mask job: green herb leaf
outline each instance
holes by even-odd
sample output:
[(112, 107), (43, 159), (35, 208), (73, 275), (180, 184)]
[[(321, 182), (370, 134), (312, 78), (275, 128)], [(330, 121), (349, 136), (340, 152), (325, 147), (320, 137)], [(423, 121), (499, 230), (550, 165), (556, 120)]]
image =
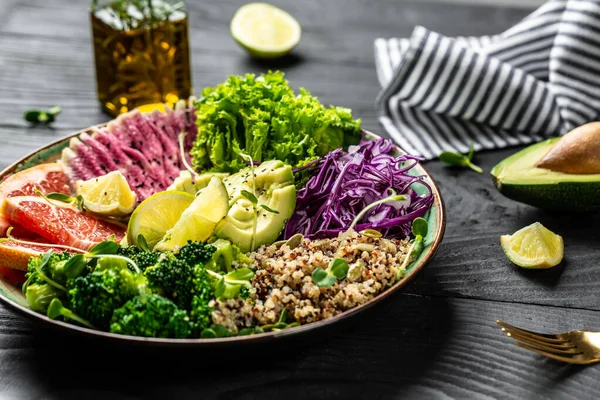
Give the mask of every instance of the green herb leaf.
[(146, 240), (144, 236), (140, 233), (137, 238), (138, 246), (140, 248), (145, 251), (150, 251)]
[(466, 157), (461, 154), (456, 153), (447, 151), (443, 151), (439, 156), (440, 161), (444, 162), (450, 165), (461, 166), (465, 166), (466, 164), (465, 158)]
[(110, 240), (106, 240), (95, 245), (86, 255), (88, 256), (103, 255), (115, 255), (119, 249), (120, 245), (115, 242)]
[(206, 329), (203, 329), (200, 335), (201, 338), (209, 339), (212, 338), (216, 338), (217, 336), (216, 332), (212, 329), (208, 328), (204, 328)]
[(483, 172), (481, 168), (471, 162), (474, 154), (474, 145), (471, 141), (469, 153), (466, 156), (459, 153), (452, 152), (446, 151), (442, 152), (439, 156), (439, 160), (450, 165), (457, 166), (465, 166), (471, 169), (476, 172), (481, 173)]
[(238, 336), (246, 336), (254, 334), (264, 333), (264, 330), (260, 327), (251, 327), (249, 328), (244, 328), (238, 331)]
[(215, 286), (214, 293), (214, 294), (216, 298), (220, 298), (223, 294), (224, 293), (226, 288), (225, 285), (225, 279), (221, 277)]
[(278, 214), (279, 214), (279, 211), (273, 209), (264, 204), (261, 204), (260, 207), (261, 207), (267, 211), (271, 213)]
[(81, 212), (83, 212), (84, 204), (84, 199), (82, 195), (77, 195), (74, 202), (76, 206), (79, 210)]
[(61, 112), (61, 108), (57, 106), (52, 107), (52, 108), (45, 110), (32, 109), (24, 112), (24, 119), (29, 122), (36, 123), (51, 123), (55, 121), (55, 117)]
[(470, 142), (470, 148), (469, 152), (466, 157), (468, 161), (472, 160), (474, 153), (474, 143), (472, 142)]
[(49, 199), (55, 200), (67, 203), (72, 203), (74, 199), (70, 196), (60, 193), (53, 192), (48, 194), (45, 196)]
[(54, 116), (58, 115), (61, 111), (61, 107), (57, 106), (55, 106), (47, 110), (47, 114)]
[(287, 308), (284, 307), (281, 312), (280, 315), (278, 322), (279, 323), (285, 323), (287, 320), (288, 312)]
[(329, 269), (334, 276), (338, 279), (344, 279), (347, 275), (349, 268), (349, 266), (346, 260), (341, 258), (334, 258), (329, 265)]
[(39, 270), (43, 270), (45, 268), (53, 254), (53, 250), (48, 250), (44, 255), (39, 265), (38, 266), (38, 273), (39, 271)]
[(249, 191), (243, 190), (242, 189), (241, 193), (244, 197), (250, 201), (253, 205), (257, 205), (258, 201), (254, 194), (250, 193)]
[(240, 280), (247, 281), (253, 278), (254, 277), (254, 273), (251, 269), (247, 268), (240, 268), (238, 269), (233, 271), (227, 274), (225, 277), (226, 280), (234, 280), (238, 281)]
[(69, 278), (74, 278), (80, 276), (83, 271), (86, 267), (87, 264), (83, 255), (78, 254), (71, 257), (66, 263), (64, 267), (65, 275)]
[(62, 311), (63, 307), (62, 303), (58, 298), (54, 298), (50, 303), (47, 310), (47, 314), (48, 318), (52, 319), (56, 319), (58, 317), (62, 315)]
[(312, 279), (313, 283), (320, 287), (331, 287), (337, 280), (336, 276), (321, 268), (318, 268), (313, 271), (312, 275)]
[(423, 237), (427, 236), (428, 229), (428, 225), (427, 221), (423, 218), (420, 217), (413, 220), (412, 225), (412, 232), (415, 236), (419, 235)]
[(216, 297), (222, 299), (233, 299), (239, 296), (241, 289), (242, 285), (240, 284), (233, 284), (226, 281), (224, 283), (224, 289), (220, 296)]

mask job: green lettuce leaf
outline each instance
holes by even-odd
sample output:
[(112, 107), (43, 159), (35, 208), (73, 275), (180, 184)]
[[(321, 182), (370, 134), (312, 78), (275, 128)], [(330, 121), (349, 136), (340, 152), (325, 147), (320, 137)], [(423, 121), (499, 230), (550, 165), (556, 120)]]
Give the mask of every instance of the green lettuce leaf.
[(236, 172), (247, 165), (240, 156), (241, 152), (248, 154), (257, 162), (273, 159), (279, 159), (295, 167), (304, 165), (308, 162), (337, 148), (357, 144), (362, 136), (360, 125), (361, 121), (352, 117), (351, 110), (341, 107), (325, 107), (304, 88), (296, 95), (281, 71), (269, 72), (256, 77), (253, 73), (242, 76), (231, 76), (224, 82), (214, 87), (208, 87), (203, 90), (202, 95), (195, 103), (197, 118), (198, 134), (191, 152), (194, 167), (200, 171)]

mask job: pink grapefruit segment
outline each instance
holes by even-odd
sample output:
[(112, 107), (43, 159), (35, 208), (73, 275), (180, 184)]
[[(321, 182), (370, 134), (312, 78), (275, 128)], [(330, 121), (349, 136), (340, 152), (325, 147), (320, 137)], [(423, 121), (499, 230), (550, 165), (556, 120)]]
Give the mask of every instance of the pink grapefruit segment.
[(51, 243), (70, 246), (84, 250), (88, 250), (96, 244), (107, 239), (114, 235), (117, 242), (121, 241), (124, 236), (124, 229), (120, 227), (81, 212), (74, 206), (66, 204), (62, 205), (56, 204), (51, 204), (41, 197), (27, 196), (19, 196), (5, 199), (0, 211), (10, 222), (21, 226), (39, 235)]
[(2, 266), (0, 266), (0, 280), (3, 280), (14, 286), (19, 286), (25, 282), (25, 272), (18, 270)]
[[(69, 178), (60, 164), (56, 163), (44, 163), (24, 170), (11, 175), (0, 183), (0, 205), (7, 198), (17, 196), (37, 196), (34, 190), (38, 190), (45, 194), (56, 192), (66, 194), (70, 194)], [(4, 235), (9, 226), (7, 219), (0, 213), (0, 235)]]
[[(37, 256), (46, 252), (52, 250), (58, 253), (65, 251), (65, 249), (46, 246), (38, 246), (31, 244), (27, 244), (11, 241), (9, 241), (0, 243), (0, 266), (4, 266), (18, 270), (27, 271), (28, 262), (30, 257)], [(43, 240), (38, 240), (42, 243), (43, 243)]]

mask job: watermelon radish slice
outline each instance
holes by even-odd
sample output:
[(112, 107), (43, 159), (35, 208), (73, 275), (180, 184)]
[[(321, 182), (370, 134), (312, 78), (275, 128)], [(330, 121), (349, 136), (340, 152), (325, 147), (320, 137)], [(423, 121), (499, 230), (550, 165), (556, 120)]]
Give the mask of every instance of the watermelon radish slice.
[(107, 239), (114, 235), (117, 242), (121, 241), (124, 236), (124, 229), (120, 227), (81, 212), (74, 206), (67, 204), (63, 205), (57, 202), (50, 204), (45, 198), (30, 196), (6, 198), (0, 211), (10, 222), (21, 226), (37, 234), (52, 243), (69, 246), (84, 250), (88, 250), (96, 244)]

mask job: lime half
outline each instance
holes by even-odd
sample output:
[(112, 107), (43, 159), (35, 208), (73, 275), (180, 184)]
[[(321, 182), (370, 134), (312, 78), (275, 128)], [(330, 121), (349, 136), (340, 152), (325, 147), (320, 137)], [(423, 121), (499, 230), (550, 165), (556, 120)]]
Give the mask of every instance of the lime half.
[(126, 179), (120, 171), (113, 171), (102, 176), (85, 181), (76, 181), (76, 193), (83, 197), (85, 208), (90, 212), (106, 216), (123, 216), (129, 214), (134, 210), (137, 200), (137, 196), (131, 189)]
[(138, 206), (133, 213), (128, 224), (127, 237), (128, 244), (137, 245), (139, 234), (143, 235), (150, 249), (152, 249), (176, 223), (186, 209), (194, 200), (194, 195), (185, 192), (175, 191), (163, 191), (155, 194), (149, 197)]
[(512, 235), (505, 235), (501, 236), (501, 246), (507, 257), (515, 264), (523, 268), (536, 269), (541, 269), (553, 267), (557, 265), (562, 261), (564, 254), (564, 245), (562, 237), (550, 231), (538, 222), (518, 230)]
[(172, 228), (167, 231), (161, 241), (156, 244), (156, 250), (162, 251), (173, 250), (186, 244), (188, 240), (205, 242), (211, 236), (217, 223), (226, 216), (229, 209), (228, 197), (228, 193), (222, 181), (218, 177), (213, 177), (210, 181), (207, 187), (200, 190), (191, 204), (181, 215), (179, 219)]
[(239, 8), (232, 18), (230, 27), (233, 38), (253, 56), (259, 58), (275, 58), (286, 54), (298, 44), (301, 36), (301, 28), (298, 22), (286, 11), (266, 3), (250, 3)]

